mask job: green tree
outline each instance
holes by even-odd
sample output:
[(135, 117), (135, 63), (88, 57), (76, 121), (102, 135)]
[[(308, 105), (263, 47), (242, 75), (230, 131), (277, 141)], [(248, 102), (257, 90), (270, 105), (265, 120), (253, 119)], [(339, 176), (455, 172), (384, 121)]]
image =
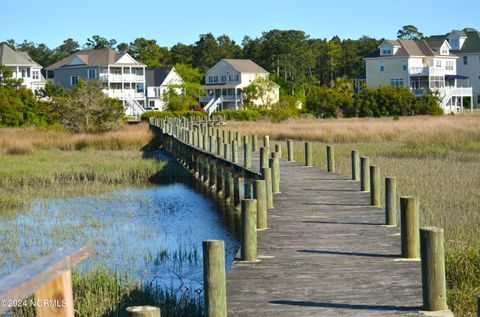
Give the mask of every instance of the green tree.
[(268, 76), (257, 76), (248, 86), (243, 89), (243, 98), (244, 102), (247, 107), (254, 107), (259, 106), (264, 109), (270, 109), (273, 105), (275, 101), (273, 92), (277, 84), (271, 80)]
[(169, 55), (169, 64), (171, 65), (182, 64), (192, 64), (194, 58), (192, 45), (188, 45), (180, 43), (176, 44), (170, 48)]
[(12, 69), (9, 67), (0, 64), (0, 87), (2, 86), (6, 87), (15, 88), (19, 88), (21, 85), (23, 80), (21, 79), (16, 79), (12, 77), (13, 73)]
[(190, 110), (198, 104), (197, 99), (193, 97), (186, 94), (178, 94), (176, 90), (180, 87), (173, 86), (169, 86), (168, 91), (165, 92), (163, 96), (163, 100), (166, 104), (167, 111), (186, 111)]
[(94, 80), (85, 81), (81, 80), (75, 88), (70, 91), (66, 97), (56, 99), (57, 106), (61, 115), (61, 123), (69, 130), (74, 132), (99, 133), (116, 130), (122, 125), (124, 114), (124, 109), (122, 103), (117, 99), (108, 98), (103, 92), (103, 86), (101, 82)]
[(397, 31), (397, 38), (400, 39), (410, 40), (419, 39), (423, 38), (425, 36), (413, 25), (405, 25), (401, 29)]
[(156, 40), (150, 40), (143, 38), (137, 38), (130, 44), (128, 52), (135, 59), (147, 65), (150, 68), (161, 67), (165, 66), (163, 62), (165, 57), (168, 53), (167, 49), (163, 48), (158, 45)]
[(100, 35), (94, 35), (90, 38), (87, 38), (87, 42), (85, 44), (85, 48), (90, 49), (91, 49), (114, 48), (117, 42), (114, 38), (109, 40), (107, 38), (99, 36)]
[(205, 92), (202, 88), (201, 81), (203, 77), (199, 69), (198, 69), (186, 64), (176, 64), (175, 67), (176, 70), (184, 82), (182, 89), (185, 95), (192, 99), (188, 102), (192, 105), (197, 105), (199, 102), (192, 102), (192, 100), (197, 100), (205, 94)]

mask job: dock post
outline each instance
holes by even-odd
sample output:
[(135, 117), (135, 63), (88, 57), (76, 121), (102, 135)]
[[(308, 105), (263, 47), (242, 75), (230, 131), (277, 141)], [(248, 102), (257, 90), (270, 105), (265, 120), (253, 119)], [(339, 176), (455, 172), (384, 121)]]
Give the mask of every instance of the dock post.
[(224, 143), (224, 150), (223, 152), (225, 161), (226, 160), (230, 160), (230, 147), (229, 143)]
[(267, 229), (267, 211), (266, 188), (266, 184), (265, 180), (254, 180), (254, 198), (257, 202), (257, 229)]
[(370, 180), (369, 165), (370, 165), (369, 161), (370, 161), (368, 157), (360, 157), (361, 165), (361, 191), (368, 192), (370, 191)]
[(261, 147), (260, 150), (260, 171), (263, 168), (268, 167), (268, 153), (266, 148), (265, 147)]
[(153, 306), (132, 306), (126, 308), (126, 311), (129, 317), (161, 317), (161, 312), (160, 308)]
[(287, 149), (288, 161), (292, 162), (294, 161), (293, 154), (293, 141), (290, 139), (288, 139), (287, 142)]
[(312, 166), (312, 156), (311, 143), (309, 142), (305, 142), (305, 166), (310, 167), (308, 166)]
[(280, 168), (279, 159), (278, 157), (274, 157), (269, 159), (269, 167), (271, 168), (272, 180), (272, 193), (275, 194), (280, 193)]
[(257, 236), (256, 232), (257, 222), (257, 203), (255, 199), (243, 199), (241, 205), (242, 229), (243, 229), (241, 249), (241, 260), (244, 261), (252, 262), (256, 261), (257, 257)]
[(330, 173), (335, 173), (335, 167), (334, 154), (334, 150), (333, 145), (327, 145), (327, 149), (326, 147), (327, 153), (327, 171)]
[(258, 151), (258, 139), (257, 135), (252, 135), (252, 151), (254, 152)]
[(252, 166), (252, 158), (251, 147), (249, 143), (244, 143), (244, 167), (249, 168), (253, 167)]
[(234, 180), (234, 206), (236, 210), (240, 210), (241, 201), (244, 199), (244, 179), (237, 173), (235, 173)]
[(371, 164), (370, 169), (370, 189), (371, 187), (370, 196), (370, 202), (372, 206), (379, 207), (380, 205), (380, 172), (378, 167)]
[(203, 250), (204, 274), (204, 289), (205, 311), (205, 317), (227, 317), (226, 284), (225, 259), (224, 241), (220, 240), (208, 240), (202, 242)]
[(269, 209), (273, 208), (273, 200), (272, 181), (272, 173), (271, 168), (267, 167), (265, 167), (261, 169), (263, 178), (265, 180), (266, 192), (267, 208)]
[(232, 152), (232, 156), (231, 158), (233, 163), (238, 163), (238, 143), (235, 139), (233, 142), (232, 140), (232, 149), (231, 147)]
[(275, 152), (278, 153), (278, 157), (281, 158), (282, 156), (282, 149), (281, 144), (275, 144)]
[(420, 240), (419, 242), (419, 205), (418, 200), (413, 197), (400, 197), (401, 215), (401, 253), (402, 257), (407, 258), (419, 258), (420, 254), (419, 249)]
[(397, 210), (396, 187), (396, 177), (386, 177), (385, 180), (385, 217), (386, 217), (385, 221), (386, 225), (395, 226), (397, 225)]
[(265, 149), (268, 154), (270, 150), (270, 142), (268, 134), (267, 136), (266, 134), (263, 138), (263, 146)]
[(423, 308), (427, 311), (443, 311), (448, 310), (446, 299), (445, 259), (444, 256), (444, 238), (443, 229), (432, 227), (420, 228), (420, 245), (421, 255), (422, 277), (423, 303)]

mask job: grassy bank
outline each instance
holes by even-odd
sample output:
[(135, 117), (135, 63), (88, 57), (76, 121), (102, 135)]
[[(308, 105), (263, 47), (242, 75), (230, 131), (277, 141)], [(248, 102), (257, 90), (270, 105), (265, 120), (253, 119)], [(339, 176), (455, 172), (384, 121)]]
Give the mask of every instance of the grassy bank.
[(480, 176), (480, 116), (446, 116), (442, 117), (424, 117), (402, 118), (395, 120), (391, 118), (324, 120), (302, 119), (276, 124), (268, 122), (228, 122), (228, 128), (240, 131), (244, 134), (267, 134), (278, 140), (290, 138), (295, 140), (294, 153), (296, 161), (303, 161), (303, 140), (314, 141), (313, 150), (314, 164), (325, 168), (326, 156), (325, 143), (335, 143), (336, 167), (338, 172), (347, 175), (351, 174), (350, 151), (356, 149), (363, 155), (371, 157), (372, 163), (380, 166), (382, 176), (397, 176), (398, 195), (414, 195), (419, 198), (421, 206), (421, 225), (430, 225), (444, 228), (447, 248), (446, 255), (449, 306), (457, 316), (474, 316), (476, 311), (476, 296), (480, 291), (480, 237), (479, 233), (480, 221), (480, 194), (478, 187)]

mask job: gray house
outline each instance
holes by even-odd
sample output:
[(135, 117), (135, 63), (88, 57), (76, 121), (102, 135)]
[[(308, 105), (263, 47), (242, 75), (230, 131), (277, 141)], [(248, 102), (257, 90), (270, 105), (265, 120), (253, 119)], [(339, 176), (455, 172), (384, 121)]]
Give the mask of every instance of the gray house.
[(116, 98), (122, 100), (126, 108), (127, 115), (137, 115), (144, 112), (145, 100), (145, 69), (146, 65), (138, 62), (127, 53), (118, 53), (109, 48), (89, 50), (79, 51), (69, 56), (46, 68), (48, 74), (49, 71), (53, 72), (53, 82), (59, 84), (65, 88), (72, 88), (78, 84), (79, 79), (88, 80), (93, 79), (101, 81), (105, 88), (104, 93), (112, 98)]

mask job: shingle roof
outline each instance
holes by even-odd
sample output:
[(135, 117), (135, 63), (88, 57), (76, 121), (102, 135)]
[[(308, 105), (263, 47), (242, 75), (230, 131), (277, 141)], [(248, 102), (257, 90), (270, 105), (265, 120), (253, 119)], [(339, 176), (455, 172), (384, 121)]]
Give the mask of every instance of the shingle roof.
[(36, 66), (41, 67), (40, 65), (31, 59), (27, 52), (16, 51), (9, 46), (5, 43), (0, 43), (0, 64), (7, 65), (15, 65)]
[(157, 87), (161, 86), (164, 81), (172, 69), (173, 68), (166, 67), (162, 67), (164, 68), (158, 68), (147, 70), (146, 69), (145, 74), (146, 86), (151, 87)]
[(222, 59), (229, 64), (235, 69), (240, 72), (249, 73), (268, 73), (268, 71), (267, 71), (249, 59)]
[[(440, 48), (446, 40), (444, 39), (429, 39), (425, 40), (394, 40), (396, 41), (388, 40), (384, 41), (393, 45), (400, 46), (393, 56), (399, 57), (408, 56), (433, 56), (440, 55)], [(377, 57), (381, 56), (379, 50), (373, 54), (366, 56), (366, 58)]]
[(470, 28), (466, 28), (462, 31), (466, 34), (467, 38), (464, 43), (461, 49), (454, 52), (458, 53), (480, 53), (480, 31), (479, 33), (476, 29)]
[[(75, 56), (79, 58), (88, 66), (96, 66), (105, 67), (109, 65), (113, 64), (127, 53), (118, 53), (109, 48), (102, 48), (104, 49), (85, 50), (77, 52), (51, 65), (46, 68), (48, 70), (53, 70), (59, 68), (68, 66), (69, 63)], [(139, 63), (137, 64), (144, 65)]]

